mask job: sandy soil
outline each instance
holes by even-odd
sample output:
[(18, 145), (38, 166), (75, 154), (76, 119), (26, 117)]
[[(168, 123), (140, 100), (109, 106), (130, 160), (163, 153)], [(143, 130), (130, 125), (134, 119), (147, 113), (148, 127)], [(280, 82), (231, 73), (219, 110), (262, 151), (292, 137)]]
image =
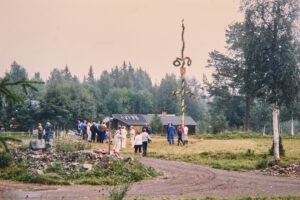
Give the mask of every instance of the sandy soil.
[[(145, 164), (153, 167), (157, 170), (163, 172), (165, 175), (152, 180), (146, 180), (133, 184), (126, 197), (132, 198), (137, 196), (146, 197), (151, 197), (155, 199), (163, 197), (175, 198), (194, 197), (204, 197), (208, 196), (215, 197), (261, 196), (276, 196), (291, 195), (300, 196), (300, 180), (287, 178), (258, 175), (252, 172), (236, 172), (213, 169), (209, 167), (174, 161), (167, 161), (149, 158), (141, 158), (140, 160)], [(30, 184), (19, 184), (8, 181), (0, 181), (0, 199), (77, 199), (101, 199), (109, 194), (109, 188), (101, 186), (74, 185), (68, 186), (50, 186)]]

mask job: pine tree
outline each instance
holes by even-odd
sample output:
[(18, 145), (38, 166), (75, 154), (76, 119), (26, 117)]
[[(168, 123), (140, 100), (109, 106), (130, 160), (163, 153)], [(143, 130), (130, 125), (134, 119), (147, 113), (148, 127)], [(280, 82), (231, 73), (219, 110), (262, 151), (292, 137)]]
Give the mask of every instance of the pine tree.
[(94, 74), (92, 66), (92, 64), (89, 69), (87, 81), (91, 83), (92, 83), (96, 80), (94, 78)]

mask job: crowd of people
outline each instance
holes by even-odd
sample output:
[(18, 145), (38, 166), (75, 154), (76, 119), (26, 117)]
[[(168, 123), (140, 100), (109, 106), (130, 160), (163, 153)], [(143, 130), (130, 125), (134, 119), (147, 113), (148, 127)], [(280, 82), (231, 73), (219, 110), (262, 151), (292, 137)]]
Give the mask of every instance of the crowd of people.
[(98, 123), (94, 122), (87, 122), (85, 119), (82, 123), (79, 119), (78, 122), (76, 125), (77, 133), (75, 133), (79, 136), (82, 136), (83, 140), (90, 141), (94, 143), (96, 142), (101, 143), (103, 143), (105, 140), (107, 143), (112, 139), (111, 134), (108, 130), (105, 122), (103, 122), (99, 121)]
[[(112, 143), (112, 136), (107, 127), (105, 122), (98, 121), (98, 123), (94, 122), (87, 122), (85, 119), (82, 123), (79, 119), (76, 127), (77, 130), (76, 135), (87, 141), (102, 143), (106, 142), (107, 143)], [(131, 147), (134, 148), (134, 152), (141, 154), (143, 150), (143, 155), (146, 156), (148, 143), (152, 141), (150, 136), (152, 133), (151, 129), (146, 123), (142, 128), (142, 132), (139, 132), (135, 127), (131, 126), (129, 133)], [(114, 144), (113, 151), (118, 154), (121, 148), (126, 148), (127, 133), (126, 126), (118, 126), (114, 136)], [(50, 143), (50, 133), (53, 126), (50, 122), (47, 122), (44, 128), (41, 123), (39, 123), (38, 130), (38, 139), (45, 139), (46, 142)], [(178, 140), (178, 147), (181, 143), (183, 145), (187, 144), (188, 140), (188, 126), (179, 125), (177, 128)], [(171, 123), (168, 123), (167, 130), (167, 139), (170, 145), (174, 145), (174, 138), (176, 130), (175, 126)]]
[[(152, 133), (150, 128), (145, 124), (142, 129), (142, 133), (140, 133), (137, 129), (132, 126), (130, 128), (130, 137), (131, 147), (134, 148), (134, 152), (137, 153), (141, 154), (143, 148), (143, 156), (147, 156), (147, 147), (149, 142), (151, 142), (151, 138), (150, 136)], [(114, 153), (118, 154), (120, 150), (120, 148), (126, 148), (127, 133), (128, 133), (125, 126), (119, 126), (115, 134), (114, 139), (114, 149), (113, 147)]]

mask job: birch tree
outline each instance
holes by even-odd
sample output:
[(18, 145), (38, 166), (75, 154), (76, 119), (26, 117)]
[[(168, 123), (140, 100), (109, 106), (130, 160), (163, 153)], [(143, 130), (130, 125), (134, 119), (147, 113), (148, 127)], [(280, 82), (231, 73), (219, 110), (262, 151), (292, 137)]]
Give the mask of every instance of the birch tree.
[(252, 23), (259, 29), (257, 43), (263, 48), (260, 52), (262, 60), (259, 61), (260, 67), (256, 69), (260, 77), (256, 80), (262, 82), (262, 86), (261, 93), (263, 98), (272, 105), (273, 134), (274, 138), (274, 158), (275, 162), (280, 162), (279, 147), (279, 143), (278, 120), (279, 110), (282, 105), (292, 105), (295, 101), (299, 91), (299, 87), (300, 83), (299, 78), (299, 62), (297, 54), (298, 44), (295, 34), (295, 22), (298, 16), (298, 0), (258, 0), (254, 1), (250, 0), (243, 0), (242, 5), (243, 9), (247, 12)]

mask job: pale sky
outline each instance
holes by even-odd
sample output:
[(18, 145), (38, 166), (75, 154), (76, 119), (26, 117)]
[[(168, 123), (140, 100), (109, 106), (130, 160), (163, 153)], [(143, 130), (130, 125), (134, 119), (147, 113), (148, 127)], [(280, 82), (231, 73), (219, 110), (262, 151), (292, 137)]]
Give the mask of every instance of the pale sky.
[(103, 70), (109, 70), (116, 65), (121, 66), (124, 60), (131, 62), (134, 67), (141, 67), (147, 71), (154, 82), (159, 82), (166, 73), (174, 73), (179, 75), (179, 69), (172, 66), (173, 60), (180, 55), (182, 45), (181, 38), (181, 19), (184, 18), (186, 27), (185, 34), (185, 40), (186, 44), (185, 55), (190, 57), (194, 63), (187, 70), (187, 76), (196, 78), (200, 81), (204, 73), (209, 75), (206, 66), (209, 52), (215, 50), (224, 51), (225, 41), (225, 30), (229, 25), (242, 20), (243, 15), (239, 10), (240, 0), (101, 0), (0, 0), (0, 77), (9, 70), (11, 63), (15, 60), (28, 71), (30, 78), (36, 72), (40, 72), (43, 78), (47, 79), (53, 68), (63, 69), (67, 64), (72, 73), (78, 76), (81, 80), (88, 73), (89, 65), (93, 66), (95, 76), (99, 78)]

